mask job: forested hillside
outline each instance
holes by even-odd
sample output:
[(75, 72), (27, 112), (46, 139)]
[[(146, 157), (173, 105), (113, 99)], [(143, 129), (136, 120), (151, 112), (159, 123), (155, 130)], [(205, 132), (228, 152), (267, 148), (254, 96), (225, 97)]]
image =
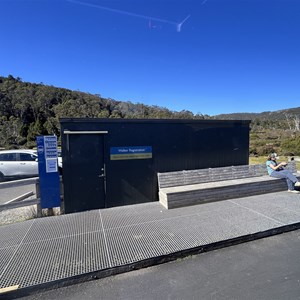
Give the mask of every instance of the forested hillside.
[[(36, 135), (56, 134), (60, 138), (59, 118), (70, 117), (105, 118), (136, 118), (159, 119), (222, 119), (251, 120), (250, 145), (250, 155), (264, 155), (272, 151), (284, 154), (300, 155), (300, 107), (271, 112), (255, 113), (237, 113), (212, 116), (199, 114), (195, 115), (189, 111), (174, 112), (160, 106), (148, 106), (140, 103), (136, 104), (103, 98), (99, 95), (95, 95), (46, 85), (23, 82), (20, 78), (11, 76), (5, 77), (0, 77), (0, 148), (31, 148), (35, 146)], [(201, 102), (198, 106), (201, 110)]]
[(271, 111), (259, 113), (236, 113), (219, 115), (212, 117), (215, 119), (228, 119), (251, 120), (250, 145), (250, 155), (265, 155), (274, 151), (286, 155), (300, 155), (300, 107), (296, 108), (287, 109), (271, 112)]
[(60, 134), (59, 118), (68, 117), (109, 118), (150, 118), (157, 119), (159, 118), (202, 119), (206, 117), (202, 115), (195, 115), (189, 111), (174, 112), (162, 107), (139, 104), (134, 104), (130, 102), (124, 102), (103, 98), (99, 95), (92, 95), (87, 93), (49, 86), (24, 82), (19, 78), (15, 78), (11, 75), (7, 77), (0, 77), (0, 147), (4, 148), (25, 147), (31, 147), (35, 146), (35, 139), (37, 135), (56, 134), (59, 138)]
[(214, 116), (214, 118), (219, 119), (230, 119), (249, 120), (256, 120), (254, 119), (263, 120), (281, 121), (285, 121), (289, 120), (290, 116), (300, 116), (300, 107), (296, 108), (293, 108), (275, 111), (268, 111), (260, 113), (240, 113), (222, 114)]

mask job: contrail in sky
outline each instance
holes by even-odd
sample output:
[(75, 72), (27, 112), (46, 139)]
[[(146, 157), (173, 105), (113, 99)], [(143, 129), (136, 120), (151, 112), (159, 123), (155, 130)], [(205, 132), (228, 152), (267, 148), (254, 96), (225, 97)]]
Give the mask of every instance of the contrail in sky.
[(178, 23), (176, 22), (163, 19), (152, 17), (144, 15), (133, 13), (126, 11), (115, 9), (98, 5), (74, 0), (65, 0), (71, 3), (82, 5), (86, 6), (100, 9), (112, 12), (130, 16), (144, 19), (151, 20), (164, 23), (175, 25), (178, 32), (180, 32), (183, 24), (190, 16), (190, 15), (185, 18), (182, 22)]
[(178, 24), (177, 25), (177, 32), (180, 32), (181, 30), (181, 28), (183, 24), (190, 16), (189, 14), (183, 21)]

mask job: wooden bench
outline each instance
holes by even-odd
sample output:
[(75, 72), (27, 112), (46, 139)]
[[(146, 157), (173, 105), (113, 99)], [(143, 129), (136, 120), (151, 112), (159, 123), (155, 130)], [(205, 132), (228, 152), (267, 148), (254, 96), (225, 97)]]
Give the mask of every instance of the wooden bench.
[[(286, 179), (277, 179), (267, 175), (266, 164), (258, 164), (256, 165), (247, 165), (223, 167), (172, 172), (158, 173), (159, 196), (159, 200), (162, 205), (168, 209), (209, 202), (261, 194), (287, 190)], [(297, 171), (295, 161), (290, 161), (287, 168), (299, 178), (300, 174)]]

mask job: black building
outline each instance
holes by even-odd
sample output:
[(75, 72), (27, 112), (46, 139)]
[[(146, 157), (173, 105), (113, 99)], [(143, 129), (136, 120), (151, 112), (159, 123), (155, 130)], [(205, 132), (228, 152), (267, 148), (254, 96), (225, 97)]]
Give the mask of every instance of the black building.
[(120, 119), (79, 119), (61, 119), (62, 154), (63, 160), (64, 198), (66, 213), (109, 207), (149, 202), (158, 200), (157, 172), (162, 172), (248, 164), (249, 148), (249, 121), (199, 120), (174, 120)]

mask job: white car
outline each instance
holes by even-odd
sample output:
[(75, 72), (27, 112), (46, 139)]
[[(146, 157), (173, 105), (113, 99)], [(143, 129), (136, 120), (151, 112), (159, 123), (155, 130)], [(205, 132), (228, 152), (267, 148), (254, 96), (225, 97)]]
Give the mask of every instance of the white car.
[(58, 149), (57, 153), (58, 159), (58, 170), (60, 175), (62, 175), (63, 166), (62, 165), (62, 154), (61, 149)]
[(9, 179), (15, 179), (29, 177), (33, 177), (38, 176), (38, 158), (36, 150), (5, 150), (0, 152), (0, 182)]

